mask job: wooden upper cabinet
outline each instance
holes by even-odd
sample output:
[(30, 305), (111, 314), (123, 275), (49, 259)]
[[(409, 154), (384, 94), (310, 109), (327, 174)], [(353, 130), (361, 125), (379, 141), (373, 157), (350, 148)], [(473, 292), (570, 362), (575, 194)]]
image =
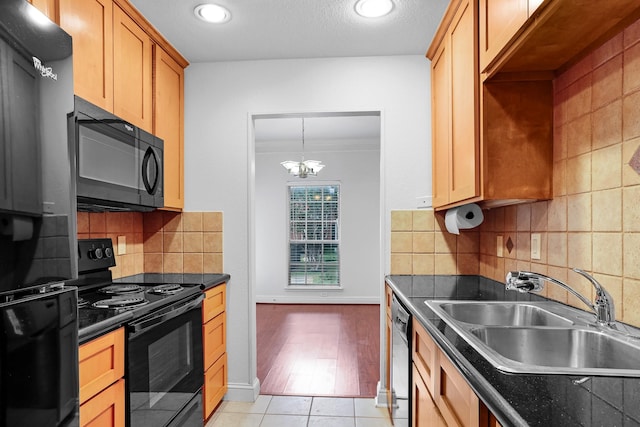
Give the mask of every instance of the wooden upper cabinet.
[(113, 39), (114, 99), (113, 110), (116, 115), (148, 131), (152, 131), (152, 43), (150, 38), (141, 27), (120, 8), (116, 5), (113, 10)]
[(465, 1), (461, 5), (453, 21), (450, 34), (451, 50), (451, 157), (449, 177), (450, 181), (450, 193), (451, 201), (458, 201), (467, 199), (478, 195), (477, 171), (478, 167), (478, 80), (477, 31), (477, 1)]
[(480, 0), (479, 3), (480, 34), (479, 38), (480, 66), (481, 71), (485, 69), (489, 64), (506, 45), (526, 21), (529, 15), (528, 0)]
[(27, 0), (45, 15), (52, 21), (58, 23), (59, 19), (57, 5), (57, 0)]
[(432, 200), (433, 206), (442, 206), (449, 203), (450, 135), (451, 131), (450, 89), (450, 62), (448, 44), (448, 39), (445, 39), (432, 59), (431, 72), (432, 85), (431, 89), (432, 93), (432, 185), (433, 193)]
[(486, 73), (485, 78), (491, 78), (500, 73), (548, 73), (547, 79), (552, 79), (556, 70), (561, 70), (583, 57), (639, 18), (640, 18), (640, 2), (631, 0), (585, 0), (577, 1), (553, 0), (480, 0), (481, 10), (480, 28), (481, 40), (481, 70)]
[(479, 163), (478, 124), (477, 2), (468, 0), (451, 2), (438, 33), (427, 55), (432, 61), (432, 153), (433, 175), (433, 206), (439, 207), (479, 196), (478, 171)]
[(184, 206), (184, 149), (183, 134), (184, 112), (184, 69), (159, 46), (155, 44), (154, 48), (153, 75), (153, 90), (154, 108), (153, 133), (164, 140), (164, 197), (165, 209), (181, 210)]
[(113, 111), (113, 4), (111, 0), (59, 0), (60, 16), (60, 26), (73, 37), (74, 93), (108, 111)]

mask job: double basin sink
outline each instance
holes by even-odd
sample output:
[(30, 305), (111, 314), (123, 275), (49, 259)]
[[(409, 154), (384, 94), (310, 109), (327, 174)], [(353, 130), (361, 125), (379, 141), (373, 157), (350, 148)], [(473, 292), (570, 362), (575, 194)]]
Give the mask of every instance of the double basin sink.
[(502, 371), (514, 373), (561, 374), (586, 376), (599, 375), (640, 377), (640, 338), (611, 326), (594, 325), (593, 315), (558, 303), (550, 302), (511, 302), (433, 300), (425, 302), (433, 311), (489, 362)]

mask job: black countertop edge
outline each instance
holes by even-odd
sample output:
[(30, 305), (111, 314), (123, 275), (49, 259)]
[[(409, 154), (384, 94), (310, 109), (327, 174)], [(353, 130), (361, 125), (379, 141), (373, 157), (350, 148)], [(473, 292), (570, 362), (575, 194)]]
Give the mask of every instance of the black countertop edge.
[(79, 343), (80, 345), (91, 340), (114, 330), (123, 325), (128, 321), (133, 318), (133, 311), (126, 311), (107, 319), (79, 329), (78, 333)]
[(226, 282), (230, 281), (230, 275), (225, 273), (144, 273), (113, 279), (113, 283), (166, 283), (189, 284), (200, 284), (206, 290)]
[(420, 323), (431, 335), (450, 360), (461, 372), (474, 391), (481, 399), (498, 420), (503, 427), (510, 426), (525, 426), (529, 425), (502, 396), (467, 360), (433, 324), (432, 322), (428, 321), (425, 301), (428, 297), (407, 297), (394, 281), (393, 276), (387, 276), (385, 280), (399, 300), (407, 307)]

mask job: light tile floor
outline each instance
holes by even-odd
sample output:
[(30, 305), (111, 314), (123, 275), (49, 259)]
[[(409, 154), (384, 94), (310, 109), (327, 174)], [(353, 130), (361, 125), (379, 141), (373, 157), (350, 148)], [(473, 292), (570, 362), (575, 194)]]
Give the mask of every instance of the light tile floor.
[[(254, 403), (223, 401), (205, 427), (388, 427), (392, 425), (386, 408), (376, 407), (374, 399), (370, 398), (340, 398), (260, 395)], [(406, 427), (406, 423), (395, 423), (396, 427)]]

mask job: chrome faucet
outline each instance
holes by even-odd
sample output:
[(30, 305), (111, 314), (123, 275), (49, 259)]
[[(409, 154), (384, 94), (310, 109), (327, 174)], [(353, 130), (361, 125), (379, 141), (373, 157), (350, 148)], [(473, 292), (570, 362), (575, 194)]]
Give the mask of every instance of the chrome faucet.
[(506, 290), (516, 290), (520, 292), (540, 292), (543, 288), (543, 280), (557, 285), (568, 291), (579, 299), (595, 313), (597, 323), (612, 326), (615, 321), (615, 309), (613, 299), (609, 293), (597, 280), (583, 270), (576, 268), (571, 269), (589, 280), (596, 290), (595, 302), (591, 303), (588, 299), (563, 282), (548, 276), (537, 273), (525, 271), (513, 271), (506, 274)]

